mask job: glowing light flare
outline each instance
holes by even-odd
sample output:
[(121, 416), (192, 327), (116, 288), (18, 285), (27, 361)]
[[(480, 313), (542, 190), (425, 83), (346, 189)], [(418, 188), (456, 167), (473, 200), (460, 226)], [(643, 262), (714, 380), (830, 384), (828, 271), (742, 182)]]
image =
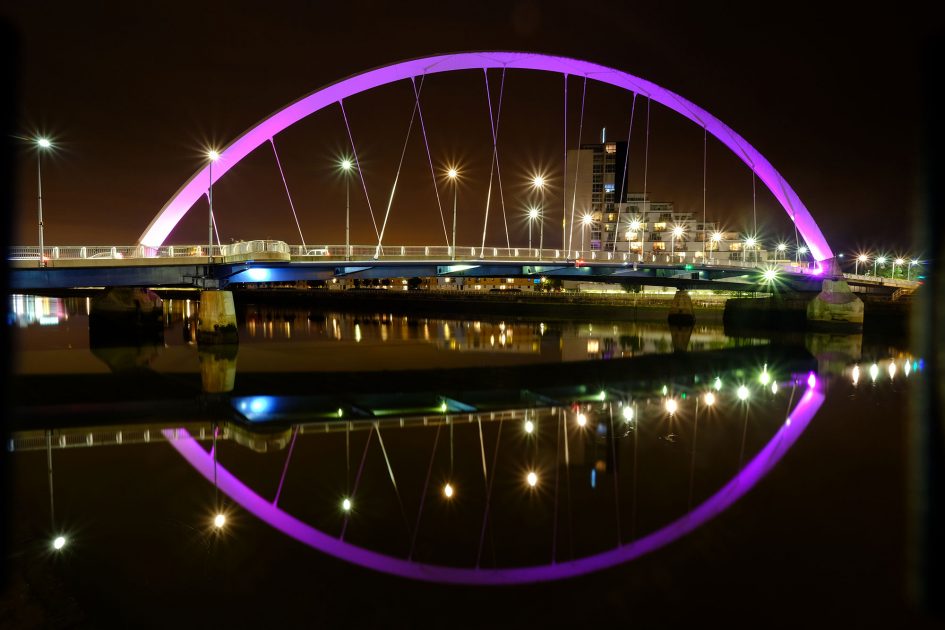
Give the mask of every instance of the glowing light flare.
[(222, 529), (226, 522), (226, 518), (224, 514), (219, 513), (214, 516), (213, 523), (214, 527), (218, 529)]
[(767, 370), (767, 366), (765, 365), (759, 377), (759, 382), (763, 385), (767, 385), (772, 380)]
[(346, 158), (341, 160), (339, 164), (340, 168), (344, 171), (350, 171), (353, 166), (352, 160)]
[(860, 254), (857, 258), (857, 259), (860, 263), (864, 263), (868, 262), (869, 258), (866, 254)]
[(711, 240), (716, 243), (717, 243), (721, 242), (722, 238), (722, 233), (718, 231), (715, 231), (711, 236)]
[(634, 417), (634, 411), (632, 407), (628, 404), (623, 409), (622, 414), (626, 422), (631, 422)]
[(668, 414), (672, 415), (675, 414), (678, 409), (678, 402), (673, 398), (668, 398), (665, 402), (665, 408)]
[(58, 536), (54, 539), (52, 547), (57, 551), (62, 550), (66, 544), (66, 539), (62, 536)]
[(897, 368), (895, 363), (891, 361), (889, 364), (887, 369), (890, 380), (894, 379), (896, 374)]
[(535, 428), (534, 424), (532, 420), (526, 420), (524, 425), (524, 429), (527, 434), (531, 434), (533, 433)]
[(715, 404), (716, 400), (715, 394), (711, 392), (706, 392), (704, 395), (704, 401), (707, 406), (711, 406)]
[(444, 496), (447, 498), (452, 498), (454, 494), (454, 488), (450, 483), (446, 483), (443, 489)]
[(538, 480), (537, 474), (533, 471), (529, 471), (526, 477), (527, 484), (531, 487), (536, 487)]
[(532, 180), (532, 184), (536, 189), (541, 189), (545, 186), (546, 180), (543, 175), (535, 175)]
[(873, 363), (869, 369), (869, 373), (871, 380), (875, 382), (877, 380), (879, 372), (879, 368), (877, 364)]
[(678, 239), (682, 237), (685, 231), (683, 226), (677, 225), (672, 228), (672, 234), (674, 238)]
[(778, 269), (770, 268), (764, 271), (762, 275), (764, 281), (770, 283), (777, 279), (779, 273)]
[(587, 422), (587, 418), (585, 414), (580, 412), (577, 416), (577, 424), (581, 427), (582, 427), (586, 426)]
[(787, 244), (782, 242), (777, 244), (777, 250), (780, 254), (781, 253), (785, 252), (787, 248)]
[[(37, 146), (43, 149), (51, 148), (52, 144), (51, 141), (45, 137), (38, 137), (36, 141)], [(55, 540), (63, 539), (63, 545), (65, 540), (60, 537)]]
[(854, 365), (852, 372), (852, 382), (855, 387), (857, 385), (860, 377), (860, 370), (859, 365)]
[(910, 374), (911, 370), (911, 364), (909, 361), (905, 361), (903, 366), (904, 374), (907, 378)]
[(533, 207), (528, 209), (528, 218), (532, 220), (533, 220), (537, 219), (539, 215), (539, 211), (537, 208)]
[(584, 214), (582, 218), (582, 223), (583, 225), (588, 226), (593, 222), (593, 216), (589, 214)]
[(215, 162), (219, 160), (220, 156), (219, 152), (215, 150), (212, 149), (207, 152), (207, 157), (210, 162)]
[(816, 375), (812, 372), (810, 372), (807, 379), (807, 384), (809, 388), (813, 389), (816, 385), (817, 384), (817, 380)]
[(736, 394), (739, 400), (745, 401), (749, 398), (750, 394), (748, 389), (745, 385), (741, 385), (736, 389)]
[(720, 378), (721, 377), (716, 377), (714, 381), (714, 385), (713, 385), (716, 391), (721, 391), (722, 387), (722, 382)]
[(348, 512), (352, 509), (352, 501), (348, 498), (344, 498), (341, 506), (343, 511)]
[(642, 226), (640, 221), (638, 220), (632, 220), (630, 223), (629, 228), (631, 232), (639, 232)]
[(777, 382), (773, 381), (771, 384), (771, 388), (770, 388), (772, 395), (776, 395), (778, 391), (779, 387)]

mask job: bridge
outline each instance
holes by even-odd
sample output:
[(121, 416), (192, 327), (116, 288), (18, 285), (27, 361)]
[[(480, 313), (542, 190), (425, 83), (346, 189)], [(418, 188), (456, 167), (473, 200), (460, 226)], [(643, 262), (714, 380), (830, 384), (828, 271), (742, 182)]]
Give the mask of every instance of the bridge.
[[(261, 120), (221, 150), (208, 148), (205, 162), (166, 203), (132, 246), (44, 246), (41, 179), (39, 201), (39, 248), (14, 247), (9, 254), (14, 290), (125, 286), (138, 287), (192, 286), (218, 291), (234, 284), (310, 280), (424, 277), (490, 277), (543, 278), (660, 285), (689, 288), (825, 290), (831, 295), (818, 299), (812, 317), (829, 322), (862, 323), (862, 304), (850, 291), (849, 284), (892, 292), (914, 290), (916, 282), (843, 275), (823, 233), (798, 195), (771, 163), (734, 130), (696, 104), (647, 80), (591, 62), (539, 54), (506, 52), (475, 52), (440, 55), (396, 63), (360, 73), (314, 91)], [(483, 72), (489, 127), (489, 171), (480, 244), (457, 245), (457, 189), (464, 176), (461, 165), (432, 155), (454, 151), (431, 147), (421, 99), (423, 84), (441, 73)], [(521, 71), (552, 73), (565, 78), (562, 163), (536, 168), (528, 176), (527, 246), (513, 244), (502, 177), (499, 133), (506, 76)], [(307, 241), (275, 139), (277, 135), (316, 113), (338, 107), (349, 145), (338, 165), (345, 184), (345, 245), (311, 246)], [(271, 148), (301, 245), (269, 240), (223, 244), (213, 202), (214, 183), (263, 145)], [(647, 180), (652, 102), (694, 123), (702, 132), (702, 212), (678, 212), (650, 200)], [(364, 92), (401, 82), (409, 82), (413, 103), (399, 164), (383, 203), (366, 181), (372, 174), (362, 164), (345, 101)], [(391, 245), (386, 237), (410, 137), (422, 138), (435, 202), (434, 229), (442, 227), (444, 245)], [(710, 137), (728, 149), (751, 172), (752, 229), (743, 235), (725, 230), (720, 221), (708, 221), (706, 148)], [(625, 90), (631, 95), (627, 141), (587, 144), (583, 131), (588, 81)], [(779, 242), (772, 261), (762, 247), (756, 219), (756, 180), (762, 184), (787, 215), (793, 235), (793, 261), (787, 258), (788, 242)], [(205, 245), (167, 245), (167, 240), (181, 219), (205, 198), (208, 204), (207, 240)], [(365, 204), (377, 243), (355, 246), (350, 239), (352, 182), (356, 197)], [(637, 124), (636, 146), (643, 144), (642, 193), (630, 193), (630, 168), (635, 119), (645, 116)], [(577, 143), (568, 111), (568, 85), (581, 82)], [(500, 211), (504, 227), (487, 246), (490, 222)], [(545, 197), (553, 186), (563, 191), (560, 207), (551, 208)], [(40, 151), (49, 149), (50, 141), (39, 138)]]

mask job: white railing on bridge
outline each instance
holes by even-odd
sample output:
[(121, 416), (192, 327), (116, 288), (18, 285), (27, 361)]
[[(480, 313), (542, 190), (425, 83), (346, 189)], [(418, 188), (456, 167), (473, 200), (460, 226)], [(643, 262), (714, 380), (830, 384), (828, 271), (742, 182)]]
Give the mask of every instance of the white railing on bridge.
[[(155, 248), (141, 245), (116, 246), (112, 245), (96, 246), (48, 246), (43, 248), (43, 258), (47, 261), (66, 260), (131, 259), (178, 258), (224, 258), (264, 253), (291, 255), (289, 245), (282, 241), (270, 240), (251, 240), (209, 247), (205, 245), (166, 245)], [(39, 246), (11, 246), (8, 251), (8, 260), (39, 260)]]

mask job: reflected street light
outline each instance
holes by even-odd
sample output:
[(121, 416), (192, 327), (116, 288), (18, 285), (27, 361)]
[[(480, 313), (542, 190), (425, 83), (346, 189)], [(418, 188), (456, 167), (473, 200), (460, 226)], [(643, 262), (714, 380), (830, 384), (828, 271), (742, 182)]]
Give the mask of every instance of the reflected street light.
[(37, 170), (38, 192), (38, 234), (39, 248), (38, 267), (45, 267), (44, 246), (44, 227), (43, 216), (42, 193), (41, 162), (43, 152), (51, 148), (52, 144), (48, 138), (40, 137), (35, 140), (37, 148)]
[(352, 160), (347, 158), (341, 159), (340, 166), (345, 180), (346, 200), (346, 216), (345, 239), (345, 260), (350, 260), (350, 171), (353, 165)]
[(457, 207), (457, 179), (459, 174), (456, 168), (450, 167), (447, 172), (447, 177), (451, 180), (454, 192), (453, 199), (453, 214), (452, 237), (451, 260), (455, 260), (456, 248)]

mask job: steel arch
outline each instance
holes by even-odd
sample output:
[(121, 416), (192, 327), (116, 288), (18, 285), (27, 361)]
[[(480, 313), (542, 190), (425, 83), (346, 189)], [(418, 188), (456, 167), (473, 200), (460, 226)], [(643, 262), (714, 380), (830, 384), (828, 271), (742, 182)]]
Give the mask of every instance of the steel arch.
[[(651, 82), (618, 70), (582, 60), (533, 53), (511, 52), (466, 52), (433, 56), (399, 62), (357, 74), (314, 91), (267, 117), (246, 131), (223, 150), (212, 171), (214, 183), (252, 151), (288, 127), (327, 106), (367, 90), (396, 81), (434, 73), (474, 69), (520, 69), (552, 72), (586, 77), (644, 95), (702, 126), (751, 168), (779, 202), (796, 226), (815, 260), (821, 261), (832, 258), (833, 254), (820, 229), (796, 193), (769, 161), (733, 130), (711, 114), (682, 97)], [(139, 244), (150, 247), (161, 246), (171, 231), (199, 198), (208, 191), (210, 180), (210, 165), (204, 165), (182, 186), (154, 218), (139, 239)]]

